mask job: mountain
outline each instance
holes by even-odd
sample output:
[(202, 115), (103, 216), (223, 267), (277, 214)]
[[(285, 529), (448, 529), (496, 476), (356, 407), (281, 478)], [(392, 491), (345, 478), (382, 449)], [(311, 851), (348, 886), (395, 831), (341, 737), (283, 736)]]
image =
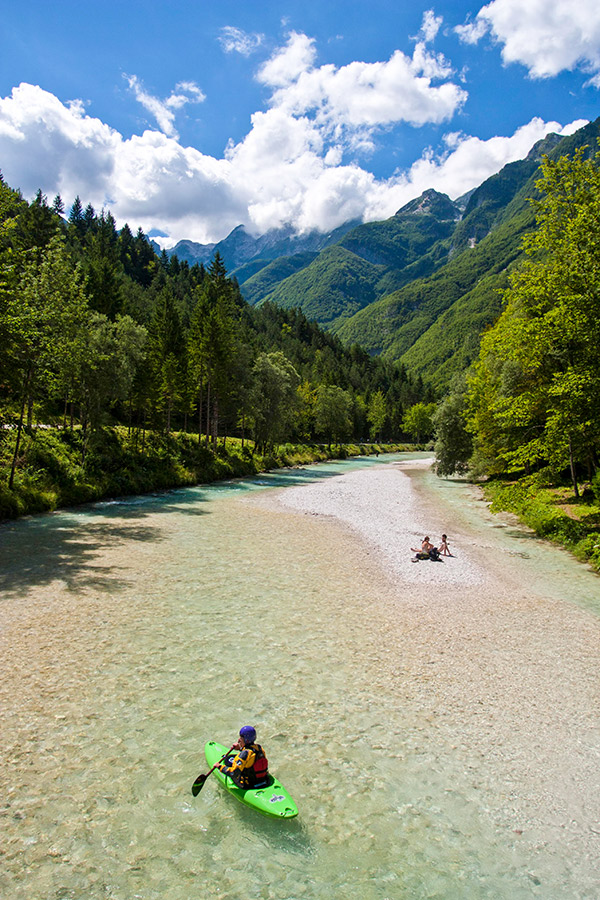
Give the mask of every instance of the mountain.
[(208, 264), (218, 251), (230, 275), (237, 275), (238, 270), (243, 268), (244, 281), (248, 276), (246, 266), (251, 263), (254, 268), (249, 270), (253, 274), (275, 259), (310, 252), (317, 253), (324, 248), (338, 241), (357, 222), (349, 222), (326, 234), (315, 230), (302, 235), (296, 234), (291, 226), (271, 230), (263, 235), (255, 237), (248, 232), (243, 225), (239, 225), (224, 239), (216, 243), (202, 244), (187, 240), (182, 240), (166, 251), (168, 256), (175, 255), (191, 264), (198, 263)]
[(477, 355), (481, 332), (497, 318), (510, 270), (522, 257), (522, 238), (536, 223), (530, 198), (535, 197), (541, 157), (556, 158), (586, 145), (594, 153), (600, 133), (600, 118), (567, 138), (552, 133), (534, 146), (526, 158), (510, 164), (457, 201), (430, 189), (385, 221), (368, 223), (350, 229), (336, 242), (309, 260), (275, 260), (266, 268), (240, 282), (243, 295), (254, 305), (269, 301), (286, 308), (300, 307), (306, 315), (335, 332), (346, 344), (360, 343), (368, 352), (401, 361), (412, 374), (424, 377), (442, 391), (447, 388), (454, 374), (464, 370)]
[(464, 214), (453, 233), (448, 261), (431, 276), (417, 279), (374, 303), (354, 316), (337, 329), (338, 336), (346, 343), (358, 342), (370, 353), (401, 361), (413, 375), (421, 375), (442, 391), (446, 389), (455, 374), (465, 370), (477, 355), (481, 332), (494, 322), (501, 310), (502, 293), (507, 286), (510, 269), (523, 258), (522, 237), (535, 226), (535, 213), (530, 199), (537, 196), (536, 181), (540, 176), (539, 167), (544, 153), (550, 158), (573, 154), (577, 148), (588, 146), (588, 152), (594, 152), (600, 136), (600, 118), (567, 138), (551, 135), (534, 146), (526, 159), (510, 164), (482, 184), (469, 198)]
[(423, 377), (443, 392), (457, 372), (464, 371), (477, 355), (481, 332), (497, 318), (511, 268), (522, 259), (522, 237), (535, 226), (534, 199), (542, 156), (557, 158), (586, 146), (588, 155), (596, 151), (600, 134), (600, 118), (568, 137), (550, 134), (536, 144), (526, 158), (512, 163), (457, 200), (430, 189), (382, 222), (349, 223), (327, 234), (294, 235), (292, 229), (277, 229), (255, 239), (241, 225), (220, 243), (206, 246), (181, 241), (172, 251), (192, 262), (207, 262), (218, 249), (230, 273), (236, 275), (244, 298), (254, 306), (270, 302), (287, 309), (296, 308), (337, 335), (346, 345), (358, 344), (370, 353), (401, 361), (412, 375)]
[(360, 225), (350, 229), (337, 242), (325, 248), (312, 260), (278, 282), (271, 279), (264, 285), (261, 272), (240, 283), (243, 295), (251, 303), (271, 301), (285, 308), (301, 307), (306, 315), (334, 330), (360, 310), (419, 276), (429, 274), (445, 261), (449, 248), (433, 250), (451, 237), (461, 216), (463, 207), (460, 201), (453, 202), (445, 195), (430, 189), (416, 200), (411, 201), (388, 220)]

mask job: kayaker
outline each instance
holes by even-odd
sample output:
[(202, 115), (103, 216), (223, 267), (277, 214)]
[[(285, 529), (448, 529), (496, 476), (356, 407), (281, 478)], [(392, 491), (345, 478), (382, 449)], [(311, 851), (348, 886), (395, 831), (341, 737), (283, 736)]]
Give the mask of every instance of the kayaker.
[(236, 751), (235, 755), (229, 755), (223, 762), (218, 765), (219, 770), (231, 778), (237, 786), (245, 789), (263, 786), (268, 783), (268, 760), (262, 748), (256, 741), (256, 731), (254, 727), (246, 725), (240, 729), (238, 742), (231, 748)]

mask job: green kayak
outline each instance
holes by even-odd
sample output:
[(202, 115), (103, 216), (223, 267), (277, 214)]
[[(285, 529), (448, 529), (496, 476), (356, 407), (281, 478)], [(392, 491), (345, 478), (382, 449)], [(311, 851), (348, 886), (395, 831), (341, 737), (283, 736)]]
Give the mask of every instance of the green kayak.
[[(291, 818), (297, 816), (298, 812), (297, 806), (291, 796), (278, 780), (269, 775), (269, 784), (264, 787), (245, 789), (237, 787), (232, 780), (215, 768), (214, 775), (227, 790), (243, 803), (265, 815), (278, 818)], [(205, 746), (205, 753), (207, 764), (212, 768), (228, 750), (226, 746), (210, 740)]]

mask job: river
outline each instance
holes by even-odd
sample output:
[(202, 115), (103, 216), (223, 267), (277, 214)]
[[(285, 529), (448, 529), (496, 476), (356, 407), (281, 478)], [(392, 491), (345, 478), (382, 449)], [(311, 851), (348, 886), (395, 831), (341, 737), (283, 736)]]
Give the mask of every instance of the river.
[[(6, 524), (0, 528), (0, 619), (2, 626), (2, 775), (0, 896), (9, 900), (263, 900), (351, 900), (461, 900), (596, 897), (596, 861), (586, 856), (557, 860), (553, 845), (536, 836), (525, 843), (499, 812), (506, 807), (506, 784), (478, 781), (460, 749), (450, 744), (403, 684), (386, 578), (375, 558), (333, 520), (272, 510), (252, 498), (278, 489), (394, 462), (382, 457), (269, 474), (256, 479), (103, 503)], [(273, 770), (294, 796), (301, 814), (291, 821), (270, 821), (243, 807), (210, 778), (196, 799), (189, 789), (198, 774), (207, 770), (202, 751), (205, 740), (233, 741), (240, 724), (255, 724)], [(551, 595), (558, 577), (581, 580), (576, 592), (588, 616), (599, 612), (597, 579), (559, 551), (529, 540), (517, 528), (501, 527), (468, 487), (429, 479), (440, 504), (482, 528), (491, 549), (532, 560), (532, 578), (540, 578), (538, 548), (552, 559)]]

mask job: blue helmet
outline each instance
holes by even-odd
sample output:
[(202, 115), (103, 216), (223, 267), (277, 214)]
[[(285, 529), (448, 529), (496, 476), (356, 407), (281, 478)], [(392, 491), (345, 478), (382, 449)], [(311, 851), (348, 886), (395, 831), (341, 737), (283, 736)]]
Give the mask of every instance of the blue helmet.
[(256, 739), (256, 731), (254, 727), (247, 725), (241, 728), (239, 733), (240, 737), (244, 738), (245, 743), (254, 743)]

